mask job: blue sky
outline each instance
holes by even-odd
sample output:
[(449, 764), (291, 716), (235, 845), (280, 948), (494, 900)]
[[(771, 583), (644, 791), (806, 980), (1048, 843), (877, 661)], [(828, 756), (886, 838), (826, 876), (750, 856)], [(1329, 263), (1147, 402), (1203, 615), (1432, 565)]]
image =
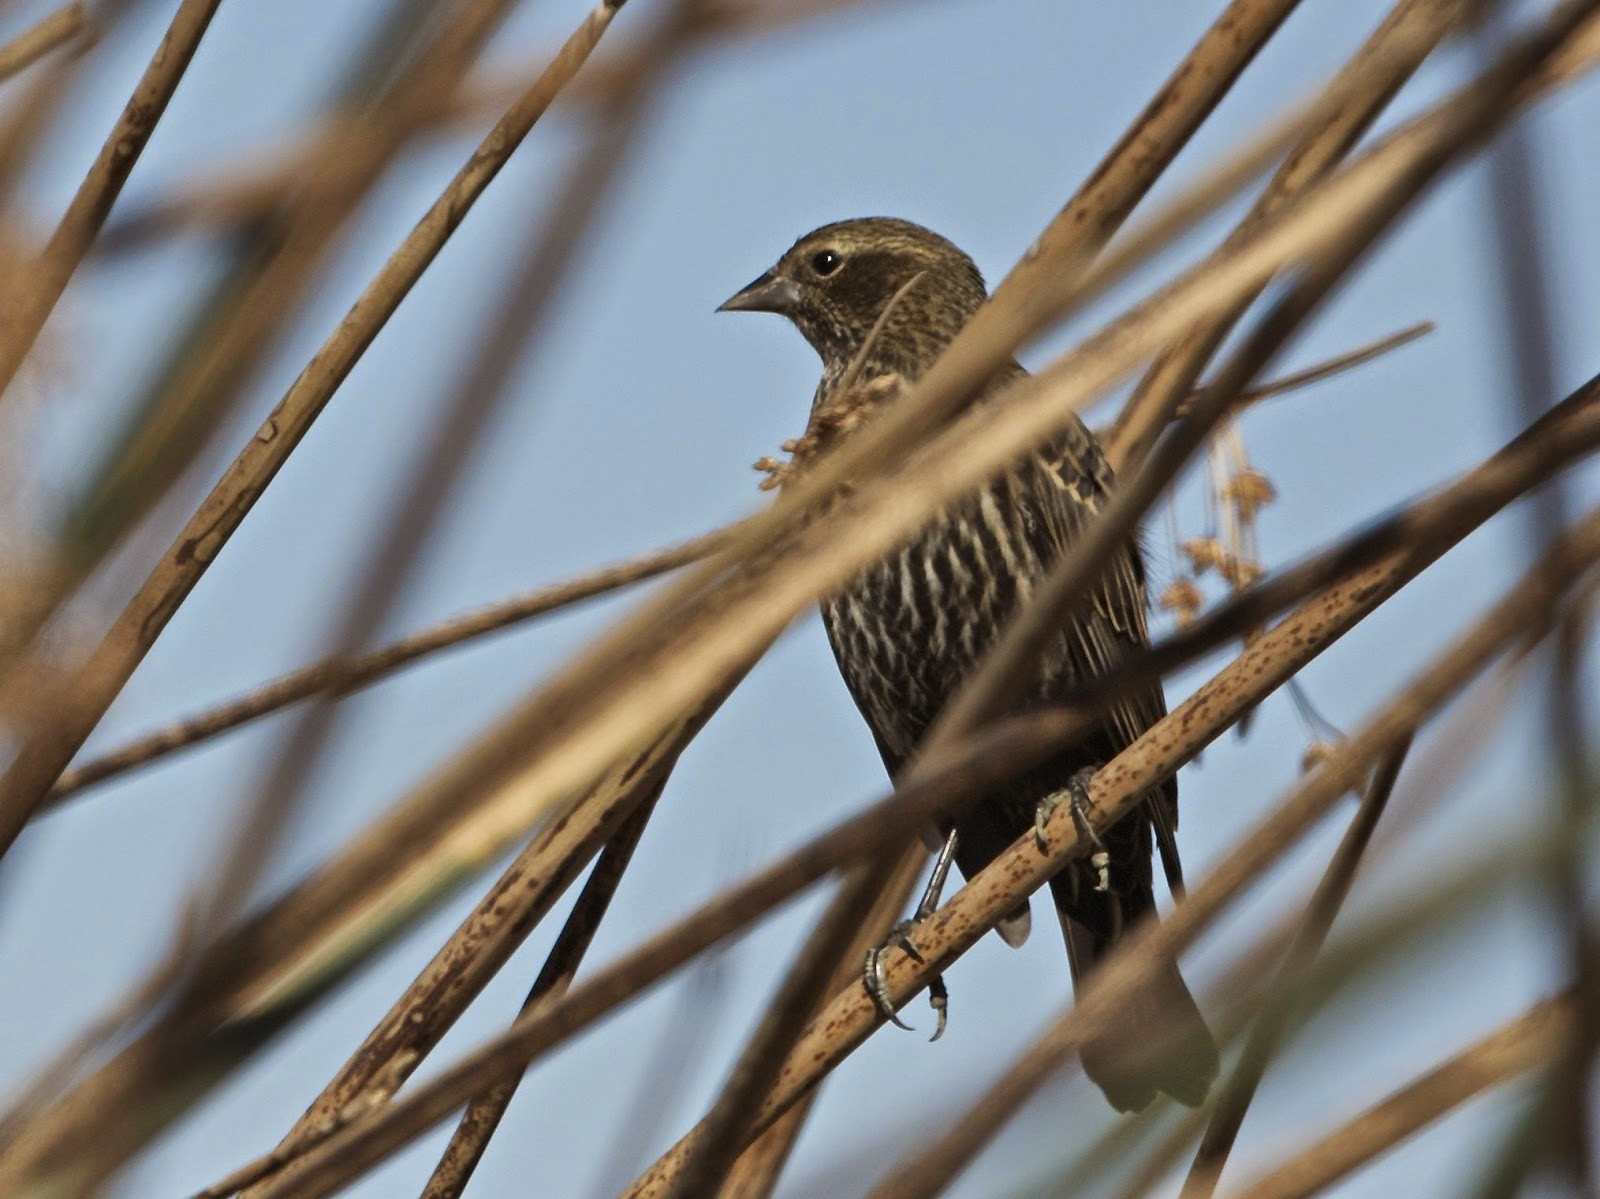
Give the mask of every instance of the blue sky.
[[(715, 526), (761, 503), (749, 464), (801, 429), (818, 367), (799, 336), (777, 319), (715, 315), (714, 307), (808, 229), (839, 217), (880, 213), (918, 219), (968, 248), (991, 280), (1001, 277), (1198, 37), (1219, 6), (1171, 0), (1111, 3), (882, 3), (692, 58), (661, 98), (469, 473), (390, 633)], [(91, 744), (103, 747), (305, 661), (458, 370), (529, 222), (542, 221), (577, 140), (562, 115), (537, 128), (397, 314), (162, 638)], [(1473, 464), (1513, 430), (1481, 169), (1451, 173), (1349, 281), (1285, 364), (1308, 363), (1426, 318), (1438, 332), (1374, 365), (1251, 412), (1243, 426), (1252, 457), (1281, 492), (1260, 522), (1264, 559), (1281, 564)], [(106, 1002), (162, 947), (179, 902), (204, 875), (233, 800), (268, 759), (281, 718), (98, 791), (29, 832), (8, 872), (0, 921), (0, 1079), (16, 1078)], [(603, 962), (884, 790), (880, 765), (811, 617), (784, 638), (684, 757), (589, 960)], [(1235, 1180), (1524, 1007), (1552, 978), (1536, 911), (1507, 902), (1415, 963), (1343, 998), (1271, 1076), (1247, 1127)], [(779, 1194), (827, 1194), (868, 1180), (886, 1145), (959, 1109), (1067, 1000), (1067, 967), (1051, 929), (1016, 953), (989, 937), (951, 972), (952, 1028), (942, 1043), (881, 1032), (829, 1082)], [(326, 856), (628, 604), (598, 603), (441, 659), (358, 698), (265, 890), (280, 888)], [(376, 5), (226, 2), (125, 195), (130, 205), (305, 121)], [(126, 1195), (185, 1194), (271, 1144), (471, 904), (464, 894), (331, 999), (139, 1160)], [(203, 282), (215, 247), (194, 239), (81, 272), (48, 334), (64, 370), (42, 383), (36, 451), (62, 489), (156, 357), (164, 311)], [(675, 983), (548, 1059), (529, 1078), (474, 1188), (512, 1194), (535, 1168), (572, 1196), (593, 1193), (638, 1069), (681, 1031)], [(1507, 586), (1526, 548), (1515, 517), (1477, 534), (1306, 672), (1304, 681), (1329, 718), (1349, 727)], [(1599, 85), (1587, 80), (1535, 114), (1557, 297), (1557, 383), (1563, 395), (1597, 370), (1592, 331), (1600, 325)], [(394, 171), (363, 212), (309, 307), (186, 492), (155, 520), (169, 534), (467, 153), (467, 136), (436, 139)], [(1285, 698), (1268, 703), (1246, 739), (1224, 738), (1182, 776), (1182, 849), (1197, 876), (1293, 782), (1306, 735)], [(1383, 3), (1304, 4), (1178, 161), (1162, 194), (1332, 71), (1384, 14)], [(1446, 867), (1487, 813), (1541, 799), (1533, 707), (1523, 703), (1464, 768), (1444, 812), (1375, 872), (1357, 910)], [(686, 1068), (652, 1149), (675, 1137), (701, 1113), (815, 904), (796, 905), (733, 949), (707, 1056)], [(147, 59), (172, 6), (146, 4), (97, 70), (29, 184), (28, 208), (42, 227), (60, 210)], [(1044, 1093), (952, 1193), (1001, 1195), (1110, 1120), (1102, 1101), (1079, 1081)], [(1474, 1105), (1341, 1187), (1339, 1195), (1451, 1194), (1507, 1110), (1497, 1101)], [(1185, 967), (1202, 984), (1312, 876), (1338, 832), (1328, 827), (1198, 949)], [(446, 1062), (509, 1019), (555, 930), (550, 921), (440, 1048)], [(1088, 314), (1022, 355), (1034, 365), (1215, 241), (1236, 205)], [(567, 34), (586, 4), (525, 4), (491, 52), (513, 62)], [(365, 1197), (414, 1191), (443, 1141), (432, 1137), (350, 1192)], [(1473, 58), (1454, 47), (1426, 66), (1395, 111), (1409, 113), (1462, 80)], [(651, 25), (661, 0), (632, 0), (609, 35), (620, 42)], [(1404, 1015), (1410, 1030), (1375, 1052), (1360, 1030)], [(1204, 518), (1192, 486), (1179, 495), (1179, 527), (1199, 533)], [(1158, 581), (1178, 566), (1160, 524), (1151, 531)], [(829, 1163), (863, 1158), (868, 1174), (837, 1182)], [(1168, 685), (1175, 700), (1205, 676), (1191, 671)]]

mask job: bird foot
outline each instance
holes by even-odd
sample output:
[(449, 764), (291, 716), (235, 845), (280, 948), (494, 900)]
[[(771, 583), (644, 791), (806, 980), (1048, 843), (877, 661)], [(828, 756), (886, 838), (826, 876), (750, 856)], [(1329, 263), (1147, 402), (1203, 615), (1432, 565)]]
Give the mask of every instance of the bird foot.
[[(864, 989), (880, 1012), (889, 1022), (906, 1031), (915, 1031), (898, 1017), (889, 994), (886, 966), (888, 955), (893, 948), (899, 947), (915, 962), (922, 964), (924, 959), (909, 937), (916, 922), (905, 921), (890, 930), (882, 943), (867, 952), (863, 972)], [(948, 1015), (948, 990), (941, 975), (936, 975), (929, 985), (930, 1005), (936, 1013), (937, 1025), (929, 1041), (937, 1041), (945, 1031)]]
[(1047, 847), (1045, 831), (1054, 812), (1064, 804), (1068, 806), (1079, 834), (1095, 848), (1089, 860), (1096, 873), (1096, 891), (1103, 893), (1110, 890), (1110, 857), (1107, 847), (1088, 819), (1088, 797), (1087, 784), (1095, 772), (1093, 768), (1086, 768), (1073, 775), (1062, 792), (1054, 792), (1042, 799), (1036, 807), (1034, 828), (1036, 843), (1042, 853)]

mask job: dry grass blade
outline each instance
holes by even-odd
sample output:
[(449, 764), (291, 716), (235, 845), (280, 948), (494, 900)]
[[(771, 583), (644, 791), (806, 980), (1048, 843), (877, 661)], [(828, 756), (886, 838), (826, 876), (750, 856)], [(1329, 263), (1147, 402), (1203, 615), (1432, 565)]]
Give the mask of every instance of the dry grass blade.
[[(1423, 321), (1301, 370), (1275, 378), (1257, 387), (1244, 389), (1238, 397), (1241, 405), (1249, 405), (1308, 386), (1367, 363), (1433, 332), (1435, 328), (1434, 321)], [(1176, 409), (1175, 417), (1180, 419), (1192, 412), (1190, 399)]]
[(370, 284), (348, 314), (233, 463), (76, 676), (72, 700), (28, 740), (0, 782), (0, 853), (7, 849), (157, 637), (392, 313), (526, 134), (586, 58), (614, 17), (618, 4), (602, 0), (546, 71), (513, 105)]
[(82, 3), (76, 0), (42, 18), (34, 25), (0, 48), (0, 83), (24, 70), (53, 50), (76, 37), (88, 28), (89, 18)]
[(1482, 1091), (1555, 1061), (1570, 1040), (1574, 1018), (1571, 996), (1546, 1001), (1445, 1062), (1338, 1129), (1291, 1160), (1235, 1194), (1235, 1199), (1296, 1199), (1319, 1192)]

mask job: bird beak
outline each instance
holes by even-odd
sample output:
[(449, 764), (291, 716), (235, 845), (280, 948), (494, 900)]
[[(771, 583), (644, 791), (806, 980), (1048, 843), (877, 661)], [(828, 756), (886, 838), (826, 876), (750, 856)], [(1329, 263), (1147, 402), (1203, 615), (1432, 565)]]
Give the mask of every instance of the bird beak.
[(801, 300), (800, 288), (792, 280), (778, 276), (769, 271), (756, 279), (719, 306), (718, 311), (745, 311), (764, 312), (786, 315), (793, 311)]

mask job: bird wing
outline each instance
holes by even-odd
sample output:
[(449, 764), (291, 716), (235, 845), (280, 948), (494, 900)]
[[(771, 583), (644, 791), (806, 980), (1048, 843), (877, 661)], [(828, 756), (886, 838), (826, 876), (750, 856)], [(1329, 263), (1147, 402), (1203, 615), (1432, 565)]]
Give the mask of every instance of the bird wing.
[[(1067, 682), (1103, 676), (1129, 654), (1149, 645), (1145, 576), (1142, 552), (1136, 541), (1109, 563), (1091, 594), (1089, 612), (1068, 623), (1062, 646), (1066, 658), (1060, 678)], [(1034, 506), (1058, 557), (1079, 541), (1087, 525), (1101, 507), (1114, 482), (1110, 467), (1088, 428), (1077, 421), (1038, 457), (1039, 469), (1020, 473), (1036, 481)], [(1120, 698), (1105, 711), (1105, 725), (1119, 749), (1126, 747), (1167, 714), (1163, 691), (1158, 682)], [(1174, 836), (1178, 821), (1176, 780), (1171, 778), (1150, 797), (1147, 807), (1154, 825), (1169, 885), (1181, 893), (1182, 877)]]

